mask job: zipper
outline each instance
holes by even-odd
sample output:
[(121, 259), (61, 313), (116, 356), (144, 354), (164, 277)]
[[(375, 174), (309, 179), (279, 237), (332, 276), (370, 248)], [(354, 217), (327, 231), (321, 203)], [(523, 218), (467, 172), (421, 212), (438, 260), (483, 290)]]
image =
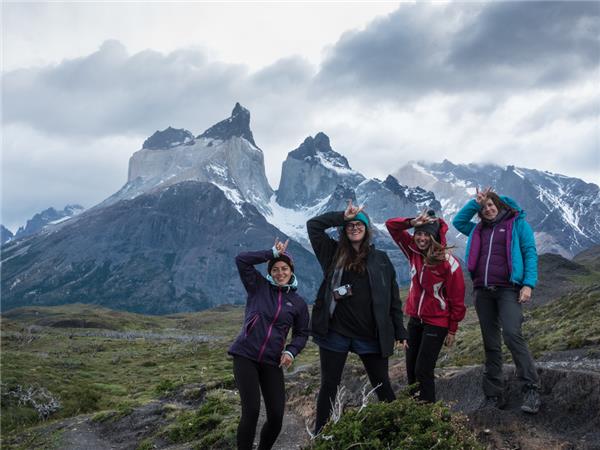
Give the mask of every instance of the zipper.
[(269, 339), (271, 335), (273, 326), (277, 320), (281, 310), (282, 304), (282, 290), (283, 289), (279, 288), (278, 299), (278, 304), (276, 312), (273, 320), (269, 326), (267, 334), (261, 347), (259, 352), (258, 359), (259, 363), (262, 359), (262, 357)]
[(484, 286), (487, 287), (488, 285), (488, 281), (487, 283), (488, 277), (489, 262), (490, 260), (492, 247), (494, 234), (495, 230), (495, 225), (492, 229), (492, 232), (490, 238), (488, 253), (486, 264), (484, 280)]
[(421, 287), (422, 292), (420, 297), (417, 314), (419, 318), (421, 316), (421, 312), (420, 314), (422, 303), (424, 298), (425, 292), (425, 290), (422, 283), (423, 276), (425, 268), (425, 265), (423, 265), (421, 273), (419, 278), (419, 282)]

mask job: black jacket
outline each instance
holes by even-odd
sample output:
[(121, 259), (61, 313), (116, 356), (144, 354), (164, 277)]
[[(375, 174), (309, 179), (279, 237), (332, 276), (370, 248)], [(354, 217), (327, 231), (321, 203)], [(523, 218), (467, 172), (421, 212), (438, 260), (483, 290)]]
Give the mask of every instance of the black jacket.
[[(386, 253), (376, 249), (372, 246), (367, 259), (367, 270), (372, 293), (373, 309), (376, 325), (376, 333), (382, 356), (387, 357), (393, 354), (394, 340), (404, 340), (408, 337), (403, 322), (402, 306), (394, 268)], [(324, 336), (328, 333), (329, 323), (329, 309), (332, 298), (331, 291), (331, 278), (333, 274), (333, 259), (339, 242), (327, 236), (326, 230), (333, 227), (342, 226), (344, 222), (344, 212), (329, 212), (311, 219), (307, 223), (308, 235), (313, 249), (324, 273), (324, 278), (319, 289), (315, 303), (312, 310), (311, 329), (313, 335)]]

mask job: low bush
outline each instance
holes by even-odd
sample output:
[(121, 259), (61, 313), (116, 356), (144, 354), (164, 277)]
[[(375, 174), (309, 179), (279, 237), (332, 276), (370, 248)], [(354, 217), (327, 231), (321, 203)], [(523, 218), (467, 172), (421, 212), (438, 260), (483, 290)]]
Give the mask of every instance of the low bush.
[[(234, 420), (234, 408), (225, 400), (217, 396), (211, 396), (206, 399), (196, 412), (192, 413), (185, 413), (179, 416), (174, 424), (169, 427), (167, 431), (167, 435), (170, 441), (177, 443), (198, 440), (205, 444), (207, 449), (212, 448), (210, 445), (214, 445), (218, 443), (222, 443), (226, 441), (230, 444), (229, 440), (231, 424)], [(237, 416), (235, 416), (235, 421), (237, 424)]]
[(360, 410), (356, 408), (347, 408), (337, 422), (330, 421), (308, 448), (312, 450), (360, 449), (379, 450), (397, 449), (410, 450), (435, 449), (454, 450), (483, 449), (467, 426), (465, 417), (453, 414), (444, 406), (439, 403), (433, 404), (424, 404), (407, 397), (403, 397), (391, 403), (372, 403)]

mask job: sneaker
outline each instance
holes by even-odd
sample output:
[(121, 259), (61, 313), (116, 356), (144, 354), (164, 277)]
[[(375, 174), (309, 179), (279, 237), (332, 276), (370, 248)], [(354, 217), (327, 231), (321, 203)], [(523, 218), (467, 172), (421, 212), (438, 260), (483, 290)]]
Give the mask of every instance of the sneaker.
[(534, 414), (538, 413), (541, 403), (539, 392), (537, 388), (533, 387), (526, 387), (524, 390), (524, 394), (523, 403), (521, 407), (522, 411), (530, 414)]

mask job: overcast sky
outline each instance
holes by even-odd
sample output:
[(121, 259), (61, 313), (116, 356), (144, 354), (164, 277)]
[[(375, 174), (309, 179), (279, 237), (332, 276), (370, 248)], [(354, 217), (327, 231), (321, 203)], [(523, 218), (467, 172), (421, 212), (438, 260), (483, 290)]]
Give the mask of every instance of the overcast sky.
[(321, 131), (329, 135), (334, 149), (347, 157), (352, 167), (368, 176), (383, 178), (410, 160), (499, 163), (551, 171), (600, 183), (600, 2), (411, 3), (225, 3), (2, 3), (2, 223), (14, 231), (35, 213), (50, 206), (62, 209), (69, 202), (91, 207), (119, 189), (126, 181), (128, 160), (148, 136), (167, 127), (186, 128), (196, 135), (230, 114), (236, 100), (252, 112), (251, 126), (257, 144), (264, 150), (268, 181), (277, 188), (283, 159), (307, 137)]

